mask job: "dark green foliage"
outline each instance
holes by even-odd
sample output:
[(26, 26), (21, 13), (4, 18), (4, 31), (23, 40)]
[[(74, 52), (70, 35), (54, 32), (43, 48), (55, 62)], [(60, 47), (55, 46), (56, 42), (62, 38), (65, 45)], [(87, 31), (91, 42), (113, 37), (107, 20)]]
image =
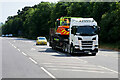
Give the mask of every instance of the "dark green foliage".
[(54, 23), (56, 19), (62, 17), (60, 16), (77, 17), (82, 17), (86, 18), (87, 17), (91, 17), (95, 19), (98, 23), (98, 24), (101, 28), (100, 34), (100, 41), (104, 42), (105, 43), (120, 43), (120, 7), (120, 3), (118, 2), (81, 2), (59, 2), (55, 4), (56, 3), (42, 2), (37, 5), (35, 5), (31, 7), (25, 7), (21, 10), (23, 11), (18, 10), (18, 15), (13, 16), (9, 16), (7, 21), (6, 22), (2, 27), (3, 34), (15, 34), (15, 35), (29, 38), (34, 39), (38, 36), (44, 36), (48, 37), (49, 35), (49, 29), (50, 27), (54, 27)]
[[(103, 15), (102, 18), (100, 25), (101, 25), (101, 34), (100, 32), (101, 41), (105, 42), (109, 42), (113, 43), (120, 42), (119, 38), (120, 40), (120, 8), (116, 8), (116, 9), (110, 12)], [(116, 4), (118, 4), (117, 2)]]

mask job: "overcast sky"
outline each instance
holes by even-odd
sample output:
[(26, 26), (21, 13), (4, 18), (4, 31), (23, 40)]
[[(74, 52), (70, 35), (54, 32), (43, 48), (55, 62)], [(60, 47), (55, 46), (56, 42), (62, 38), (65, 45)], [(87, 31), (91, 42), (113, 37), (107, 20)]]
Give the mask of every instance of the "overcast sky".
[(26, 6), (35, 6), (33, 5), (38, 4), (42, 1), (56, 2), (59, 0), (0, 0), (0, 22), (3, 22), (4, 23), (7, 19), (8, 16), (12, 16), (17, 14), (18, 9), (20, 9), (20, 10)]

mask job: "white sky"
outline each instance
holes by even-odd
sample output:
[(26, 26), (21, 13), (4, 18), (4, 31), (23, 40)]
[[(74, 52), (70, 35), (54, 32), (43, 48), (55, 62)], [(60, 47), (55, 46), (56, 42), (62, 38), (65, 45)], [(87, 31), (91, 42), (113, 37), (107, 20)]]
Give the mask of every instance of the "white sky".
[(35, 6), (33, 5), (38, 4), (42, 1), (56, 2), (59, 0), (0, 0), (0, 22), (3, 22), (4, 23), (7, 19), (8, 16), (18, 15), (17, 14), (18, 9), (20, 9), (20, 10), (26, 6)]

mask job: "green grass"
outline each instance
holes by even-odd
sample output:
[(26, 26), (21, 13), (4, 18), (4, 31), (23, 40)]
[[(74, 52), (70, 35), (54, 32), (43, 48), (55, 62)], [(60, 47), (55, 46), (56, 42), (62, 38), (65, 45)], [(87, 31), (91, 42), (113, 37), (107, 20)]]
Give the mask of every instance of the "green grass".
[(99, 48), (110, 49), (118, 51), (120, 51), (120, 43), (100, 43)]

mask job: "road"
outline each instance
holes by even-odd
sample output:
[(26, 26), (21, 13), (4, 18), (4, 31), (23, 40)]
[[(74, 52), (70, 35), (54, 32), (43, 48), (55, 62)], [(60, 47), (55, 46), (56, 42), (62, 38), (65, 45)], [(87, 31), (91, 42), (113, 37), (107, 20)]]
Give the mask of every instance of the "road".
[(2, 78), (54, 78), (52, 79), (59, 78), (118, 78), (118, 52), (116, 51), (109, 50), (99, 49), (99, 53), (95, 56), (83, 56), (79, 55), (75, 56), (72, 56), (68, 54), (57, 51), (51, 49), (51, 47), (44, 45), (36, 46), (35, 44), (35, 40), (31, 40), (20, 38), (11, 38), (3, 37), (5, 38), (0, 38), (2, 41)]

